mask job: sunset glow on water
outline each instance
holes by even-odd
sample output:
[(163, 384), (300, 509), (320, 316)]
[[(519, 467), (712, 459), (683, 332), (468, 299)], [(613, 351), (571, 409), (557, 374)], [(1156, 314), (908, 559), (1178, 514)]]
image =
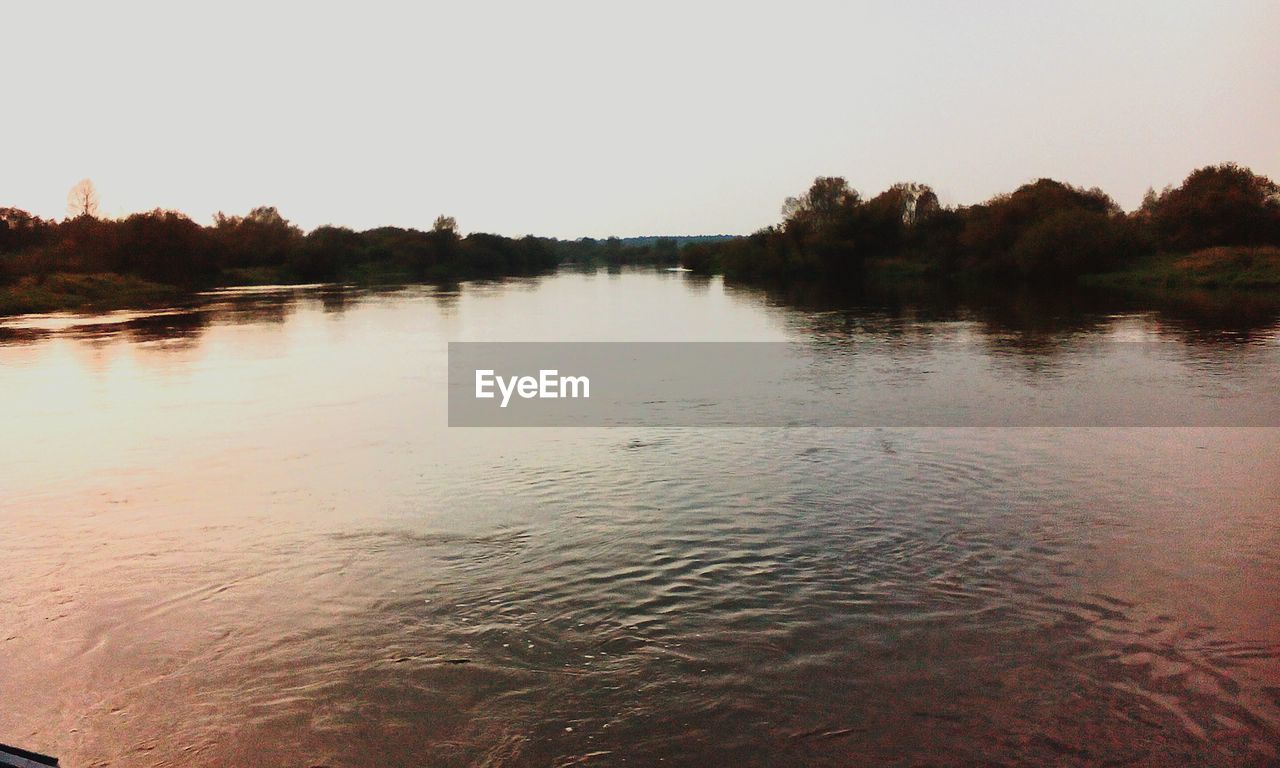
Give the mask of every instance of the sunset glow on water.
[[(869, 342), (919, 347), (968, 340), (975, 356), (1008, 355), (1018, 369), (1039, 374), (1071, 363), (1069, 336), (1155, 340), (1226, 359), (1278, 343), (1274, 323), (1208, 342), (1176, 317), (1141, 309), (1046, 321), (1033, 331), (966, 307), (940, 315), (924, 307), (807, 309), (777, 305), (761, 293), (679, 274), (636, 270), (383, 292), (321, 287), (213, 294), (183, 312), (21, 318), (3, 323), (0, 363), (6, 430), (0, 449), (3, 632), (0, 640), (0, 733), (76, 765), (386, 765), (557, 764), (590, 759), (612, 764), (1066, 763), (1120, 757), (1142, 764), (1262, 765), (1276, 759), (1280, 730), (1280, 432), (1274, 429), (458, 429), (445, 426), (446, 351), (449, 340), (676, 340), (698, 327), (703, 340)], [(1223, 385), (1208, 368), (1204, 387)]]

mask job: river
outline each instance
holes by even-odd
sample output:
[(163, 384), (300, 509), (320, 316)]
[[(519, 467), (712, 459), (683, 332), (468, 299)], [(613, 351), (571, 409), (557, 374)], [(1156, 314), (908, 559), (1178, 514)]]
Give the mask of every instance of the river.
[[(929, 765), (1013, 764), (1268, 765), (1280, 758), (1280, 428), (693, 428), (471, 429), (446, 426), (448, 341), (843, 341), (921, 347), (941, 341), (1031, 381), (1071, 362), (1071, 338), (1151, 341), (1218, 358), (1280, 351), (1280, 322), (1240, 304), (1229, 321), (1135, 304), (853, 302), (842, 307), (675, 272), (575, 272), (442, 289), (420, 286), (378, 291), (328, 286), (220, 291), (170, 311), (16, 317), (0, 321), (0, 741), (56, 755), (68, 766)], [(1191, 385), (1222, 386), (1218, 371), (1191, 367)], [(1280, 370), (1264, 367), (1247, 374), (1280, 385)]]

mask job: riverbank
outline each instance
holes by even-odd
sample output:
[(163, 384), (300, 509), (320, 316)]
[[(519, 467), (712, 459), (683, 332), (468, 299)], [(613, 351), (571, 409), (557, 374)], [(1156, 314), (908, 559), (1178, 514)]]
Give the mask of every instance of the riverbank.
[[(310, 283), (284, 269), (269, 267), (229, 269), (215, 282), (195, 287), (180, 287), (115, 273), (56, 273), (41, 277), (28, 276), (0, 288), (0, 316), (61, 311), (101, 311), (142, 308), (182, 301), (200, 290), (235, 285), (284, 285)], [(1280, 247), (1217, 247), (1180, 255), (1161, 254), (1141, 260), (1127, 270), (1085, 275), (1077, 280), (1081, 287), (1172, 298), (1190, 290), (1211, 294), (1270, 294), (1280, 289)], [(867, 287), (881, 290), (910, 289), (917, 291), (988, 283), (968, 273), (938, 275), (907, 258), (880, 259), (868, 265), (865, 277)], [(337, 282), (356, 285), (424, 282), (407, 272), (360, 264), (345, 272)]]
[(150, 306), (179, 300), (191, 292), (178, 287), (149, 281), (135, 276), (110, 273), (75, 274), (69, 273), (55, 273), (43, 277), (27, 276), (10, 285), (0, 286), (0, 316), (70, 310), (102, 311)]
[(1280, 247), (1215, 247), (1180, 255), (1159, 254), (1140, 261), (1127, 270), (1083, 276), (1080, 281), (1086, 285), (1109, 288), (1150, 290), (1195, 288), (1206, 289), (1266, 290), (1280, 288)]
[[(215, 280), (207, 280), (193, 285), (181, 286), (146, 280), (138, 276), (111, 272), (80, 273), (58, 272), (42, 276), (27, 275), (8, 285), (0, 285), (0, 317), (24, 314), (69, 311), (99, 312), (126, 309), (142, 309), (187, 301), (201, 291), (234, 286), (306, 285), (319, 281), (304, 278), (285, 268), (266, 266), (227, 269)], [(425, 279), (405, 270), (361, 263), (343, 271), (328, 282), (360, 286), (421, 283), (447, 284), (454, 281)]]
[[(1182, 254), (1156, 254), (1139, 259), (1123, 270), (1089, 273), (1052, 282), (998, 278), (983, 271), (941, 271), (926, 261), (900, 256), (869, 260), (853, 280), (856, 286), (881, 291), (932, 292), (942, 290), (958, 290), (988, 292), (995, 286), (1012, 287), (1034, 294), (1049, 288), (1058, 293), (1067, 283), (1085, 289), (1112, 290), (1127, 294), (1139, 293), (1152, 296), (1171, 298), (1191, 290), (1203, 293), (1269, 295), (1280, 289), (1280, 248), (1269, 246), (1254, 247), (1215, 247)], [(734, 280), (743, 284), (776, 285), (779, 280), (735, 275)], [(798, 282), (816, 282), (812, 278)]]

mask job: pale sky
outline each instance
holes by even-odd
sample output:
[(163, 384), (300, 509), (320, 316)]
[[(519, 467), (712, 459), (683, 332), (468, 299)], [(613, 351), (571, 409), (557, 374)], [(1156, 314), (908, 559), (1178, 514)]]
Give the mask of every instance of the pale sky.
[(7, 6), (0, 61), (7, 76), (0, 125), (6, 160), (0, 168), (0, 203), (61, 219), (68, 189), (83, 177), (93, 178), (108, 216), (161, 207), (183, 210), (200, 222), (267, 203), (306, 229), (329, 222), (359, 229), (385, 224), (426, 228), (440, 212), (454, 215), (463, 231), (561, 236), (745, 233), (777, 221), (783, 197), (801, 192), (816, 175), (843, 175), (866, 196), (900, 180), (931, 183), (946, 203), (974, 203), (1043, 175), (1107, 190), (1127, 209), (1136, 206), (1147, 187), (1179, 182), (1195, 166), (1232, 160), (1280, 181), (1280, 4), (1274, 0), (1051, 2), (733, 2), (596, 2), (449, 3), (16, 3)]

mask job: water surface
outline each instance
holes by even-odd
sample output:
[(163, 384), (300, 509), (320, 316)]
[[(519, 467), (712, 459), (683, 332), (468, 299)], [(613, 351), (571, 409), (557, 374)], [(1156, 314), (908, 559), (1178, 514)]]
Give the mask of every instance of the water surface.
[(1274, 314), (1240, 306), (1245, 319), (1209, 323), (1202, 314), (1137, 306), (864, 302), (840, 310), (806, 295), (761, 293), (681, 274), (642, 272), (559, 275), (443, 290), (419, 287), (373, 292), (332, 287), (224, 292), (172, 312), (14, 318), (0, 324), (0, 605), (0, 740), (58, 755), (65, 765), (670, 765), (1273, 764), (1280, 746), (1280, 429), (451, 429), (444, 426), (447, 341), (660, 340), (879, 342), (910, 349), (966, 341), (975, 357), (1033, 381), (1071, 363), (1072, 338), (1109, 338), (1169, 343), (1210, 362), (1190, 374), (1208, 388), (1223, 386), (1221, 363), (1280, 344)]

